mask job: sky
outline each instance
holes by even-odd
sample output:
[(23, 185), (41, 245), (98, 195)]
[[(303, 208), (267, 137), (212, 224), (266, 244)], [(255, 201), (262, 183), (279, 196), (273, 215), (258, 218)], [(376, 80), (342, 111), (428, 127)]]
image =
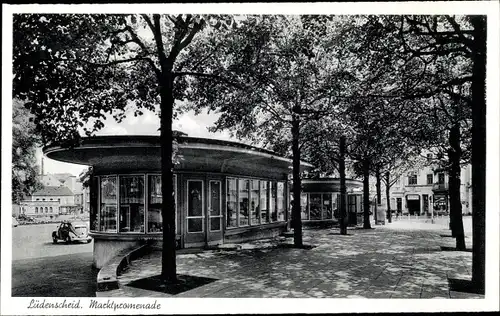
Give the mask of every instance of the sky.
[[(95, 135), (159, 135), (159, 119), (156, 113), (147, 110), (143, 115), (135, 117), (131, 114), (126, 117), (121, 123), (117, 123), (114, 119), (110, 118), (105, 121), (105, 127)], [(173, 129), (181, 131), (192, 137), (199, 137), (226, 140), (234, 140), (227, 131), (215, 133), (209, 133), (208, 128), (219, 118), (217, 114), (203, 112), (197, 115), (192, 111), (180, 115), (173, 123)], [(44, 173), (69, 173), (78, 176), (88, 166), (60, 162), (44, 156)], [(37, 153), (37, 160), (40, 165), (43, 154), (40, 147)]]

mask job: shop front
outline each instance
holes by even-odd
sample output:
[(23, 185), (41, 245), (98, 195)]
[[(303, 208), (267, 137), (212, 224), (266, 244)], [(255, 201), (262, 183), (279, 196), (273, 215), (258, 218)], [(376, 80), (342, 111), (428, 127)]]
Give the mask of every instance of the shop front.
[[(178, 248), (209, 246), (275, 236), (287, 229), (289, 197), (288, 175), (291, 171), (292, 162), (269, 151), (233, 142), (179, 136), (179, 163), (175, 165), (173, 181), (175, 206), (176, 236)], [(90, 230), (94, 240), (94, 265), (99, 268), (120, 251), (148, 240), (161, 244), (162, 236), (160, 141), (157, 136), (101, 136), (84, 139), (81, 145), (71, 149), (54, 146), (44, 148), (44, 152), (49, 158), (65, 162), (89, 165), (93, 167), (90, 189)], [(305, 169), (313, 167), (303, 162), (300, 168)]]
[(407, 208), (409, 213), (409, 215), (420, 215), (421, 206), (420, 205), (420, 195), (418, 194), (407, 194), (406, 197)]
[[(321, 178), (317, 179), (302, 179), (301, 207), (301, 219), (305, 226), (310, 225), (326, 225), (338, 223), (339, 215), (340, 191), (340, 179), (334, 178)], [(362, 202), (362, 182), (357, 180), (350, 179), (346, 179), (347, 198), (346, 207), (348, 219), (348, 223), (352, 225), (356, 225), (358, 220), (357, 215), (362, 212), (361, 204)]]

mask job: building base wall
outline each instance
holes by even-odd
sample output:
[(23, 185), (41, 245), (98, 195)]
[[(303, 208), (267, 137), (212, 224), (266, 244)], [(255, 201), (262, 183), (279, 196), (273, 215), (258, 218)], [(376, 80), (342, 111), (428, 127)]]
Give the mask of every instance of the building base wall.
[(100, 240), (94, 238), (93, 264), (94, 267), (100, 269), (122, 250), (133, 247), (138, 246), (140, 243), (139, 239), (134, 241), (114, 240)]
[(224, 243), (237, 243), (261, 239), (277, 237), (281, 234), (286, 231), (286, 222), (282, 225), (277, 227), (269, 228), (265, 228), (247, 229), (243, 231), (233, 232), (227, 230), (224, 239)]

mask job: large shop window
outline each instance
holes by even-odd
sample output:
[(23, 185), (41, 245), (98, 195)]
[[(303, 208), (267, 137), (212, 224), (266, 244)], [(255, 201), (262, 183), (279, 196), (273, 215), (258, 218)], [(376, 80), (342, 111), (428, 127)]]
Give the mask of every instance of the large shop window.
[(188, 193), (187, 191), (188, 196), (187, 207), (188, 205), (187, 219), (187, 223), (188, 233), (204, 232), (203, 221), (203, 181), (199, 180), (188, 180), (187, 185)]
[(227, 181), (227, 204), (226, 225), (228, 228), (237, 227), (237, 200), (238, 198), (237, 183), (236, 179), (228, 178)]
[(308, 194), (301, 193), (301, 215), (301, 219), (305, 220), (309, 220), (308, 203)]
[(261, 223), (268, 223), (270, 222), (268, 205), (269, 187), (269, 182), (267, 181), (260, 181), (260, 209)]
[(284, 221), (285, 219), (285, 204), (284, 193), (285, 195), (284, 187), (284, 183), (282, 182), (278, 182), (277, 185), (277, 220), (280, 221)]
[(120, 202), (119, 225), (119, 232), (144, 232), (144, 176), (120, 176)]
[(227, 205), (226, 228), (250, 226), (264, 224), (279, 221), (285, 221), (285, 213), (287, 209), (285, 203), (285, 187), (284, 182), (278, 182), (250, 179), (239, 179), (227, 178)]
[(276, 182), (270, 182), (271, 189), (270, 206), (270, 212), (271, 222), (273, 222), (277, 221), (278, 217), (277, 216), (278, 212), (277, 211), (277, 186)]
[(332, 194), (323, 194), (323, 210), (322, 219), (332, 219), (333, 213), (333, 207)]
[(250, 204), (251, 220), (251, 224), (253, 225), (257, 225), (260, 223), (260, 219), (259, 194), (259, 181), (257, 180), (250, 180)]
[(105, 176), (101, 178), (100, 195), (101, 199), (100, 204), (99, 230), (105, 232), (116, 232), (117, 198), (117, 180), (116, 176)]
[(249, 180), (243, 179), (239, 179), (239, 226), (245, 226), (249, 225)]
[[(148, 175), (148, 197), (147, 222), (148, 232), (153, 233), (162, 232), (163, 228), (162, 219), (162, 194), (161, 175)], [(177, 211), (176, 213), (177, 205), (176, 195), (177, 191), (176, 180), (176, 175), (174, 175), (172, 180), (173, 182), (174, 205), (175, 219), (175, 228), (176, 234), (178, 231), (177, 226)]]
[(321, 220), (322, 218), (322, 209), (321, 198), (321, 194), (314, 193), (310, 193), (312, 194), (309, 194), (310, 200), (309, 198), (310, 218), (312, 220)]

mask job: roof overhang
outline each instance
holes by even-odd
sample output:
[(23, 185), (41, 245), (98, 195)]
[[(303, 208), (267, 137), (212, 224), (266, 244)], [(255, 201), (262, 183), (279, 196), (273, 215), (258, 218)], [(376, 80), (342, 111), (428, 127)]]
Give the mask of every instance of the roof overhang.
[[(233, 142), (200, 138), (180, 137), (178, 142), (179, 154), (178, 164), (173, 168), (177, 170), (184, 170), (233, 173), (238, 174), (258, 175), (269, 172), (273, 174), (287, 174), (291, 172), (292, 160), (278, 155), (272, 152), (248, 145)], [(109, 172), (125, 170), (129, 171), (133, 170), (156, 171), (161, 170), (161, 145), (159, 136), (98, 136), (100, 137), (84, 138), (80, 146), (69, 148), (65, 148), (57, 146), (50, 146), (43, 149), (46, 156), (52, 159), (65, 162), (93, 166), (96, 171)], [(311, 169), (313, 165), (301, 161), (301, 171)]]

